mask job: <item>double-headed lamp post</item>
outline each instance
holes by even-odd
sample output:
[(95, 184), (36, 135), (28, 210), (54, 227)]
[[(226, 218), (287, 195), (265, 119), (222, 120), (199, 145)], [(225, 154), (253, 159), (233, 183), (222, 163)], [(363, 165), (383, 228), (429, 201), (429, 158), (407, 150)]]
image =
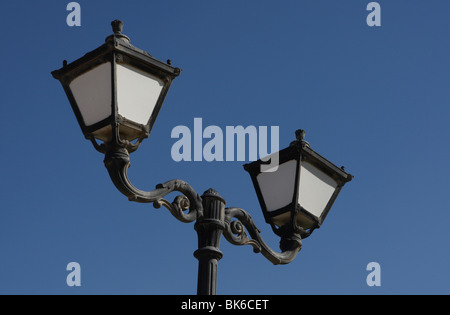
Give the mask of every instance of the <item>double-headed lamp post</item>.
[[(92, 142), (96, 150), (105, 155), (104, 163), (115, 186), (131, 201), (151, 203), (157, 208), (164, 206), (179, 220), (186, 223), (194, 222), (198, 237), (198, 250), (193, 254), (199, 261), (198, 285), (197, 294), (202, 295), (216, 295), (217, 265), (223, 255), (219, 248), (222, 235), (234, 245), (251, 245), (255, 253), (261, 253), (275, 265), (290, 263), (301, 249), (303, 239), (311, 235), (313, 230), (320, 227), (343, 186), (354, 177), (314, 152), (304, 138), (304, 130), (296, 131), (296, 140), (287, 148), (279, 152), (279, 165), (277, 170), (260, 171), (264, 162), (260, 160), (243, 166), (251, 176), (265, 219), (280, 238), (280, 252), (273, 251), (264, 241), (251, 216), (241, 208), (225, 208), (226, 201), (213, 189), (209, 189), (201, 196), (187, 183), (181, 180), (173, 180), (157, 185), (155, 190), (147, 192), (134, 187), (128, 179), (127, 170), (130, 165), (129, 154), (137, 150), (143, 139), (148, 137), (172, 82), (181, 73), (180, 69), (155, 59), (148, 53), (132, 45), (129, 38), (122, 34), (123, 22), (116, 20), (111, 23), (114, 34), (106, 38), (105, 44), (70, 64), (64, 61), (62, 68), (51, 73), (61, 82), (84, 135)], [(181, 193), (172, 203), (163, 198), (174, 190)]]

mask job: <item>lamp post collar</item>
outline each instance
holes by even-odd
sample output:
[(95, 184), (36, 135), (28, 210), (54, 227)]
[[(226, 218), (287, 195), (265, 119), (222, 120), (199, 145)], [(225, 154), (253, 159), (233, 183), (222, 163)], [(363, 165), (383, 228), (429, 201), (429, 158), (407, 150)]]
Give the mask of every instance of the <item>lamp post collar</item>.
[(204, 192), (204, 193), (201, 197), (202, 199), (206, 199), (209, 198), (221, 200), (225, 205), (226, 203), (226, 202), (224, 198), (220, 196), (220, 195), (215, 189), (211, 188)]

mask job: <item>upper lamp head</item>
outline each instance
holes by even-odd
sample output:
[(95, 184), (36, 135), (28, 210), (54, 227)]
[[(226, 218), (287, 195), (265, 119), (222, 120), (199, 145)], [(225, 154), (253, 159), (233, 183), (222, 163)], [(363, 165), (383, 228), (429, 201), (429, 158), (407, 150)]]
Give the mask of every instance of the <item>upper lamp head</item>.
[(153, 58), (150, 54), (132, 45), (129, 38), (122, 34), (123, 22), (116, 20), (111, 23), (113, 30), (113, 34), (107, 37), (104, 44), (70, 64), (64, 63), (62, 68), (52, 72), (53, 77), (61, 82), (84, 135), (88, 138), (93, 138), (107, 142), (116, 137), (128, 141), (145, 138), (149, 135), (173, 80), (180, 74), (181, 70), (166, 63)]

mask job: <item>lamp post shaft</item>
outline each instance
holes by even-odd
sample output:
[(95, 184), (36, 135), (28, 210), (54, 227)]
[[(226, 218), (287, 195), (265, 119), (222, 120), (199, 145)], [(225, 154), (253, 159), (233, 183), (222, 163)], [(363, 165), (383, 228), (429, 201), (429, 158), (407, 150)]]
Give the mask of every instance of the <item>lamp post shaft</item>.
[(220, 250), (220, 239), (226, 226), (225, 223), (225, 201), (215, 190), (210, 189), (202, 196), (204, 212), (204, 216), (197, 221), (195, 225), (195, 229), (198, 235), (198, 250), (194, 252), (194, 256), (199, 260), (198, 278), (197, 295), (216, 295), (218, 261), (224, 256)]

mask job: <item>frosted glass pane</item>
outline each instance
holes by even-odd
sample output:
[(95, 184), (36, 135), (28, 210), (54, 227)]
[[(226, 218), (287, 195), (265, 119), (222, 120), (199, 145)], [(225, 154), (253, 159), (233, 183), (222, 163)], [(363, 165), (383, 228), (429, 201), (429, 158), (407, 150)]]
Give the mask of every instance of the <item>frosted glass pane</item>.
[(293, 200), (294, 195), (296, 168), (297, 162), (296, 160), (292, 160), (279, 165), (277, 172), (265, 172), (258, 175), (257, 180), (260, 188), (268, 211), (274, 211), (284, 207), (291, 203)]
[(300, 182), (299, 203), (302, 207), (315, 216), (320, 217), (322, 213), (332, 196), (337, 187), (337, 183), (329, 176), (309, 163), (304, 162), (301, 166)]
[(163, 88), (164, 84), (162, 80), (154, 76), (127, 65), (117, 64), (117, 91), (118, 111), (120, 115), (130, 120), (140, 124), (147, 124)]
[(111, 63), (107, 62), (81, 75), (71, 82), (69, 86), (76, 101), (86, 126), (90, 126), (110, 116), (111, 112)]

